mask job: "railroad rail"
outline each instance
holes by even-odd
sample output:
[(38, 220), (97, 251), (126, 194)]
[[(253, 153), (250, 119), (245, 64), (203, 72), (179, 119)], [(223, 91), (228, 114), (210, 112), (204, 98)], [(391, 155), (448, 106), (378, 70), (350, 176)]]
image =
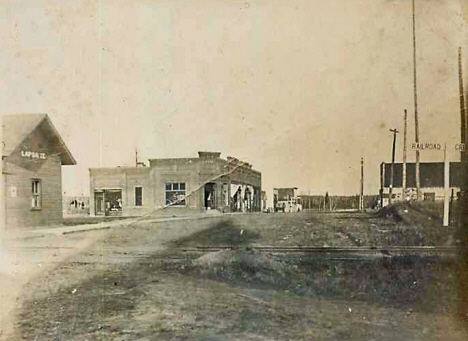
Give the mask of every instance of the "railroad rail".
[(451, 246), (401, 246), (369, 247), (329, 247), (307, 246), (258, 246), (254, 245), (250, 246), (231, 246), (198, 246), (187, 248), (180, 248), (177, 250), (187, 253), (200, 253), (217, 252), (225, 250), (250, 250), (264, 253), (279, 254), (313, 254), (325, 256), (327, 255), (336, 256), (376, 256), (384, 257), (401, 256), (457, 256), (460, 252), (460, 248)]

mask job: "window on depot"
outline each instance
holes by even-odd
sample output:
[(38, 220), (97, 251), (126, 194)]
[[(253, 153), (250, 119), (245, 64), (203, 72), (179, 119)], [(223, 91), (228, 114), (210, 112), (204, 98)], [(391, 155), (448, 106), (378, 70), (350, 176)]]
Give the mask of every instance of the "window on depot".
[(135, 206), (142, 206), (142, 202), (143, 196), (142, 187), (135, 187)]
[(186, 194), (185, 187), (186, 189), (185, 183), (179, 183), (173, 182), (175, 183), (166, 183), (165, 188), (165, 205), (168, 206), (185, 206), (186, 204), (185, 196)]
[(42, 199), (42, 191), (41, 180), (39, 179), (33, 179), (32, 182), (32, 191), (31, 204), (31, 208), (37, 210), (41, 209)]

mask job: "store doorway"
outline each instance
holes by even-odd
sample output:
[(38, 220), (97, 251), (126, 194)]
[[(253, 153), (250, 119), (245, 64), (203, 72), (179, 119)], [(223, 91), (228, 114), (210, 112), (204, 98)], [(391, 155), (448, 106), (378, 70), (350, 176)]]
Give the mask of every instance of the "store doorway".
[(215, 204), (217, 203), (216, 196), (216, 183), (207, 183), (205, 186), (205, 201), (204, 205), (206, 210), (210, 210), (217, 209), (217, 205)]
[(96, 191), (95, 194), (95, 215), (105, 215), (105, 208), (104, 195), (104, 191)]

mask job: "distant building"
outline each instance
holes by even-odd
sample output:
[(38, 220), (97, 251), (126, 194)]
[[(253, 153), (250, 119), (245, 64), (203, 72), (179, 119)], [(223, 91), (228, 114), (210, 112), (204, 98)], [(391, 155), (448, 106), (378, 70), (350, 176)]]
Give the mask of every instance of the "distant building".
[[(428, 201), (436, 201), (444, 199), (444, 162), (420, 162), (420, 187), (422, 199)], [(394, 163), (394, 169), (392, 197), (392, 201), (412, 200), (416, 199), (416, 182), (415, 163), (407, 163), (406, 170), (406, 194), (404, 199), (402, 191), (403, 181), (403, 163)], [(391, 179), (391, 163), (382, 163), (380, 166), (380, 182), (381, 186), (380, 193), (382, 205), (384, 206), (388, 205)], [(456, 199), (459, 194), (462, 178), (462, 164), (459, 162), (450, 162), (449, 184), (451, 194)]]
[(209, 210), (250, 212), (261, 210), (261, 173), (252, 169), (251, 165), (229, 156), (225, 161), (218, 152), (199, 152), (199, 158), (185, 158), (149, 159), (150, 167), (131, 167), (97, 168), (90, 169), (90, 209), (91, 215), (107, 215), (140, 216), (161, 208), (182, 209), (197, 211)]
[(65, 165), (76, 165), (75, 160), (51, 121), (47, 114), (17, 114), (19, 115), (3, 115), (3, 173), (5, 184), (5, 220), (7, 228), (17, 227), (60, 224), (63, 218), (62, 207), (62, 177), (61, 168)]
[(288, 200), (292, 198), (296, 197), (296, 192), (298, 188), (297, 187), (293, 187), (291, 188), (274, 188), (274, 197), (277, 201), (281, 201)]
[(296, 212), (302, 210), (302, 206), (299, 199), (297, 195), (296, 196), (297, 187), (292, 187), (290, 188), (274, 188), (273, 203), (275, 212), (281, 211), (282, 212)]

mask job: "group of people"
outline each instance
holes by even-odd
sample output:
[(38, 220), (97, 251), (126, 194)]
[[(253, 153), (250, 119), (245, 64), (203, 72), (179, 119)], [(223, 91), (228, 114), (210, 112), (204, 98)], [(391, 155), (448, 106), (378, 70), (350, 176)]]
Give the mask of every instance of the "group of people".
[(245, 212), (252, 211), (253, 200), (252, 193), (251, 189), (248, 187), (245, 188), (243, 192), (242, 187), (243, 186), (239, 186), (237, 190), (233, 196), (231, 202), (231, 207), (232, 211), (237, 212), (235, 211), (240, 212), (240, 211)]
[(70, 202), (70, 208), (75, 209), (85, 209), (85, 205), (86, 206), (84, 201), (80, 201), (75, 199)]

